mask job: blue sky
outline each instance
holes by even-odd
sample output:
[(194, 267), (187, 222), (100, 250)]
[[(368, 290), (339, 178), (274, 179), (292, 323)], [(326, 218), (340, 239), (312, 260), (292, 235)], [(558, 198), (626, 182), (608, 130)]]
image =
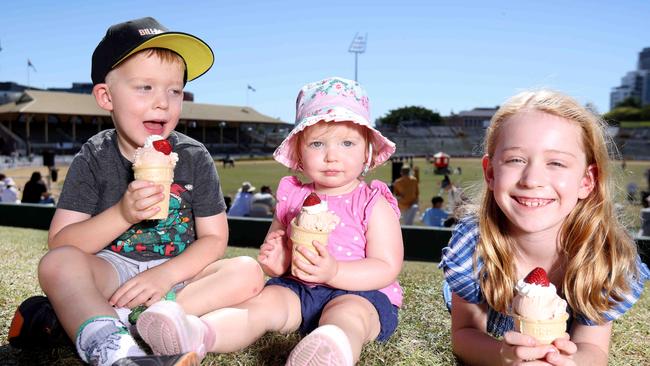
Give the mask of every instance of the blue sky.
[[(187, 85), (186, 90), (195, 93), (195, 102), (232, 105), (248, 105), (267, 115), (292, 123), (297, 92), (303, 84), (333, 75), (354, 78), (354, 55), (347, 52), (354, 33), (368, 34), (367, 52), (359, 56), (358, 78), (370, 95), (373, 119), (408, 104), (434, 109), (444, 115), (479, 106), (496, 106), (518, 91), (529, 88), (550, 87), (566, 92), (584, 103), (591, 102), (602, 112), (609, 110), (609, 93), (627, 71), (634, 70), (639, 52), (650, 45), (650, 1), (434, 1), (333, 0), (321, 2), (267, 0), (263, 1), (87, 1), (36, 1), (3, 1), (0, 8), (0, 80), (28, 84), (37, 87), (68, 87), (73, 82), (90, 82), (90, 55), (110, 24), (145, 16), (153, 16), (170, 29), (196, 34), (211, 46), (215, 54), (215, 66), (205, 75)], [(27, 59), (31, 60), (36, 70), (27, 71)], [(253, 86), (257, 92), (247, 91), (247, 85)]]

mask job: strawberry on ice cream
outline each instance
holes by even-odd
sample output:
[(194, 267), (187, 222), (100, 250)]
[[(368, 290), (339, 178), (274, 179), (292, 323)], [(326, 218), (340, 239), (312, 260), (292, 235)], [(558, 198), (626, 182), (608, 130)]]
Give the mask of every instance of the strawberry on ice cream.
[(165, 166), (169, 165), (174, 168), (178, 159), (178, 155), (172, 151), (171, 144), (161, 136), (157, 135), (151, 135), (146, 139), (143, 147), (136, 149), (133, 161), (133, 166), (136, 167), (146, 165)]
[(311, 193), (304, 201), (303, 205), (300, 212), (296, 218), (296, 224), (302, 228), (322, 232), (331, 232), (340, 221), (339, 217), (328, 211), (328, 206), (326, 201), (322, 201), (315, 193)]
[(517, 293), (513, 300), (512, 308), (515, 316), (515, 329), (523, 333), (533, 336), (543, 343), (550, 343), (555, 339), (563, 335), (566, 329), (566, 322), (568, 315), (566, 311), (567, 303), (557, 295), (555, 286), (550, 282), (544, 269), (540, 267), (536, 267), (524, 279), (520, 279), (515, 288)]
[(339, 217), (328, 210), (327, 202), (320, 199), (317, 194), (311, 193), (304, 201), (301, 209), (299, 213), (291, 222), (291, 229), (290, 238), (293, 245), (293, 256), (291, 272), (295, 275), (297, 270), (294, 264), (296, 259), (301, 259), (307, 261), (301, 253), (296, 249), (302, 246), (306, 247), (315, 253), (317, 252), (312, 242), (316, 241), (323, 245), (327, 246), (330, 232), (333, 231), (340, 221)]
[(135, 179), (150, 181), (163, 186), (164, 199), (157, 205), (161, 210), (149, 219), (166, 219), (168, 215), (170, 190), (173, 179), (175, 166), (178, 160), (178, 154), (172, 151), (172, 147), (169, 141), (158, 135), (152, 135), (147, 138), (143, 147), (136, 149), (133, 161), (133, 167)]

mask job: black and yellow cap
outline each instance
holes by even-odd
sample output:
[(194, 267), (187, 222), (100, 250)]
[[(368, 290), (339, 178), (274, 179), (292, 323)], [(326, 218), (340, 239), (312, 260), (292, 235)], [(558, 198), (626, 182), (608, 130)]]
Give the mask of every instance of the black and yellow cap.
[(91, 77), (94, 85), (105, 82), (105, 77), (109, 72), (128, 57), (137, 52), (145, 49), (156, 48), (168, 49), (178, 54), (184, 60), (186, 67), (185, 81), (194, 80), (208, 71), (214, 63), (214, 56), (210, 47), (203, 41), (197, 37), (186, 33), (170, 31), (155, 19), (151, 17), (147, 17), (112, 25), (94, 51), (92, 57)]

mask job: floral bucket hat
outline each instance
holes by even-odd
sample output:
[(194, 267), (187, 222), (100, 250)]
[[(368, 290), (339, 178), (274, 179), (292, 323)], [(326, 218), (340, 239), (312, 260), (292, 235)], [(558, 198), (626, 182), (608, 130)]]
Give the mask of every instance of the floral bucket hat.
[(306, 128), (321, 121), (328, 123), (349, 121), (368, 128), (370, 132), (370, 141), (372, 148), (376, 153), (369, 168), (373, 168), (382, 164), (395, 152), (395, 144), (384, 136), (370, 124), (369, 100), (364, 89), (360, 86), (358, 82), (338, 77), (331, 77), (323, 80), (307, 84), (300, 90), (296, 102), (296, 117), (295, 126), (274, 153), (275, 160), (295, 171), (299, 169), (295, 140), (298, 134)]

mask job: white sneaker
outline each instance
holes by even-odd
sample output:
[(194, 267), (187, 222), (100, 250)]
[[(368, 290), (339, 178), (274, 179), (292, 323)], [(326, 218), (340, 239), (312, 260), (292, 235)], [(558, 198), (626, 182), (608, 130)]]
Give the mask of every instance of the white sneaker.
[(151, 306), (140, 315), (136, 324), (139, 335), (151, 348), (155, 355), (169, 355), (182, 354), (195, 351), (200, 361), (206, 356), (207, 351), (204, 342), (206, 336), (209, 332), (208, 326), (200, 319), (193, 315), (187, 315), (179, 304), (173, 301), (167, 301), (163, 300), (158, 302)]
[(353, 365), (353, 357), (351, 347), (348, 339), (346, 335), (339, 327), (332, 325), (324, 325), (317, 328), (298, 343), (289, 355), (286, 365), (289, 366), (348, 366)]

